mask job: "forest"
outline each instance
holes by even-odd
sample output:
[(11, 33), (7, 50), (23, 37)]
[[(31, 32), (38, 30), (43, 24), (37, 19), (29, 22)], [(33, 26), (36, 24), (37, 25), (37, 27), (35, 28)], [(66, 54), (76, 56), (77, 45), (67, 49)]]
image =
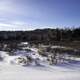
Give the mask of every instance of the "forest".
[(60, 28), (54, 29), (47, 28), (45, 29), (38, 29), (30, 31), (0, 31), (0, 42), (5, 42), (12, 41), (10, 42), (14, 41), (18, 42), (21, 41), (19, 42), (23, 41), (27, 41), (31, 43), (35, 43), (38, 44), (36, 43), (50, 44), (64, 44), (68, 45), (65, 43), (72, 44), (72, 46), (74, 41), (74, 44), (79, 45), (80, 41), (80, 28), (68, 29), (58, 29)]

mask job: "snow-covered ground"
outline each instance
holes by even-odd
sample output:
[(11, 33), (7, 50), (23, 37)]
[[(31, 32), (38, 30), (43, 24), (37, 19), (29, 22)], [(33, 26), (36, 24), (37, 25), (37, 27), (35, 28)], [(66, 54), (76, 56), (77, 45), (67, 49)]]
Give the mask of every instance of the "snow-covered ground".
[[(4, 59), (3, 61), (0, 61), (0, 80), (80, 80), (80, 61), (79, 63), (80, 59), (79, 58), (77, 59), (78, 58), (74, 59), (79, 61), (72, 61), (71, 63), (67, 63), (54, 65), (49, 65), (43, 62), (39, 63), (42, 65), (29, 65), (31, 66), (27, 65), (20, 65), (16, 64), (13, 62), (15, 59), (16, 58), (21, 55), (14, 56), (10, 56), (6, 54), (6, 52), (1, 51), (0, 54)], [(37, 58), (39, 55), (37, 56), (36, 54)]]

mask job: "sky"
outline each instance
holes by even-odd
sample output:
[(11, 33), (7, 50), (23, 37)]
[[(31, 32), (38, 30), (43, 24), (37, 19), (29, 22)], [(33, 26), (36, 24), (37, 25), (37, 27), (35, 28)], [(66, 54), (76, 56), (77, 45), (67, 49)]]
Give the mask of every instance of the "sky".
[(56, 27), (60, 28), (71, 27), (69, 28), (74, 27), (79, 27), (80, 25), (80, 0), (0, 0), (0, 31), (11, 30), (32, 30), (36, 29), (49, 28), (58, 28)]

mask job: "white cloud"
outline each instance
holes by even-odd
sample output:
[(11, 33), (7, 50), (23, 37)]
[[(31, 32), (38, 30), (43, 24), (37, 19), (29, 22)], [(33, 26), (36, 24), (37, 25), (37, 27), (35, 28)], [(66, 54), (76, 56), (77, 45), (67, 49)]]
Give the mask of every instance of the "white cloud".
[[(21, 18), (21, 14), (23, 16), (28, 16), (29, 17), (32, 13), (31, 12), (33, 11), (29, 11), (29, 6), (25, 7), (24, 5), (19, 4), (19, 0), (0, 0), (0, 31), (3, 30), (30, 30), (33, 28), (31, 26), (26, 23), (22, 21), (17, 21), (18, 18), (17, 17)], [(27, 12), (28, 13), (25, 12), (26, 10)], [(18, 1), (17, 3), (16, 1), (17, 1)], [(30, 13), (31, 13), (31, 14), (30, 15)]]
[(12, 11), (12, 5), (13, 7), (12, 2), (13, 1), (7, 0), (2, 0), (4, 1), (0, 1), (0, 11), (1, 13), (0, 14), (5, 14), (11, 11)]
[[(0, 0), (0, 30), (31, 30), (36, 28), (37, 27), (32, 27), (35, 25), (30, 25), (30, 24), (34, 24), (35, 17), (36, 18), (40, 18), (41, 16), (41, 15), (38, 9), (36, 8), (38, 7), (33, 6), (32, 3), (29, 3), (29, 0)], [(26, 21), (27, 23), (27, 19), (29, 23), (27, 24)], [(32, 20), (29, 22), (29, 21), (29, 20), (28, 19)], [(25, 20), (26, 22), (24, 22)], [(31, 23), (30, 22), (33, 22)]]
[[(33, 3), (29, 3), (29, 0), (24, 1), (26, 0), (0, 0), (0, 16), (4, 16), (11, 17), (11, 15), (12, 15), (16, 16), (14, 15), (20, 16), (33, 17), (35, 16), (36, 18), (39, 17), (41, 16), (39, 15), (41, 15), (39, 11), (36, 7), (31, 4)], [(25, 3), (26, 3), (26, 4), (25, 5)]]
[(33, 30), (33, 27), (32, 26), (27, 24), (23, 22), (15, 21), (7, 23), (0, 23), (0, 31), (13, 31), (17, 30), (20, 31), (18, 30), (22, 31), (29, 30)]

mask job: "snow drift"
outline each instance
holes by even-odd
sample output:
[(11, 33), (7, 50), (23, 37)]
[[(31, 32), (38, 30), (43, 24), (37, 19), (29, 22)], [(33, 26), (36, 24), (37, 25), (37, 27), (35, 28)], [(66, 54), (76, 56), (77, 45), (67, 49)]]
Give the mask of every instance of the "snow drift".
[[(8, 55), (7, 52), (1, 51), (0, 52), (0, 56), (2, 59), (0, 62), (0, 80), (80, 80), (80, 58), (76, 58), (75, 61), (74, 61), (71, 63), (66, 63), (54, 65), (48, 65), (44, 60), (46, 59), (38, 54), (36, 49), (30, 49), (32, 50), (31, 52), (27, 52), (23, 50), (24, 51), (15, 51), (16, 55), (12, 56)], [(29, 66), (22, 62), (23, 63), (19, 63), (19, 61), (24, 59), (27, 60), (26, 56), (32, 57), (31, 58), (33, 62), (31, 62), (31, 64)], [(36, 62), (40, 64), (41, 65), (36, 65)]]

